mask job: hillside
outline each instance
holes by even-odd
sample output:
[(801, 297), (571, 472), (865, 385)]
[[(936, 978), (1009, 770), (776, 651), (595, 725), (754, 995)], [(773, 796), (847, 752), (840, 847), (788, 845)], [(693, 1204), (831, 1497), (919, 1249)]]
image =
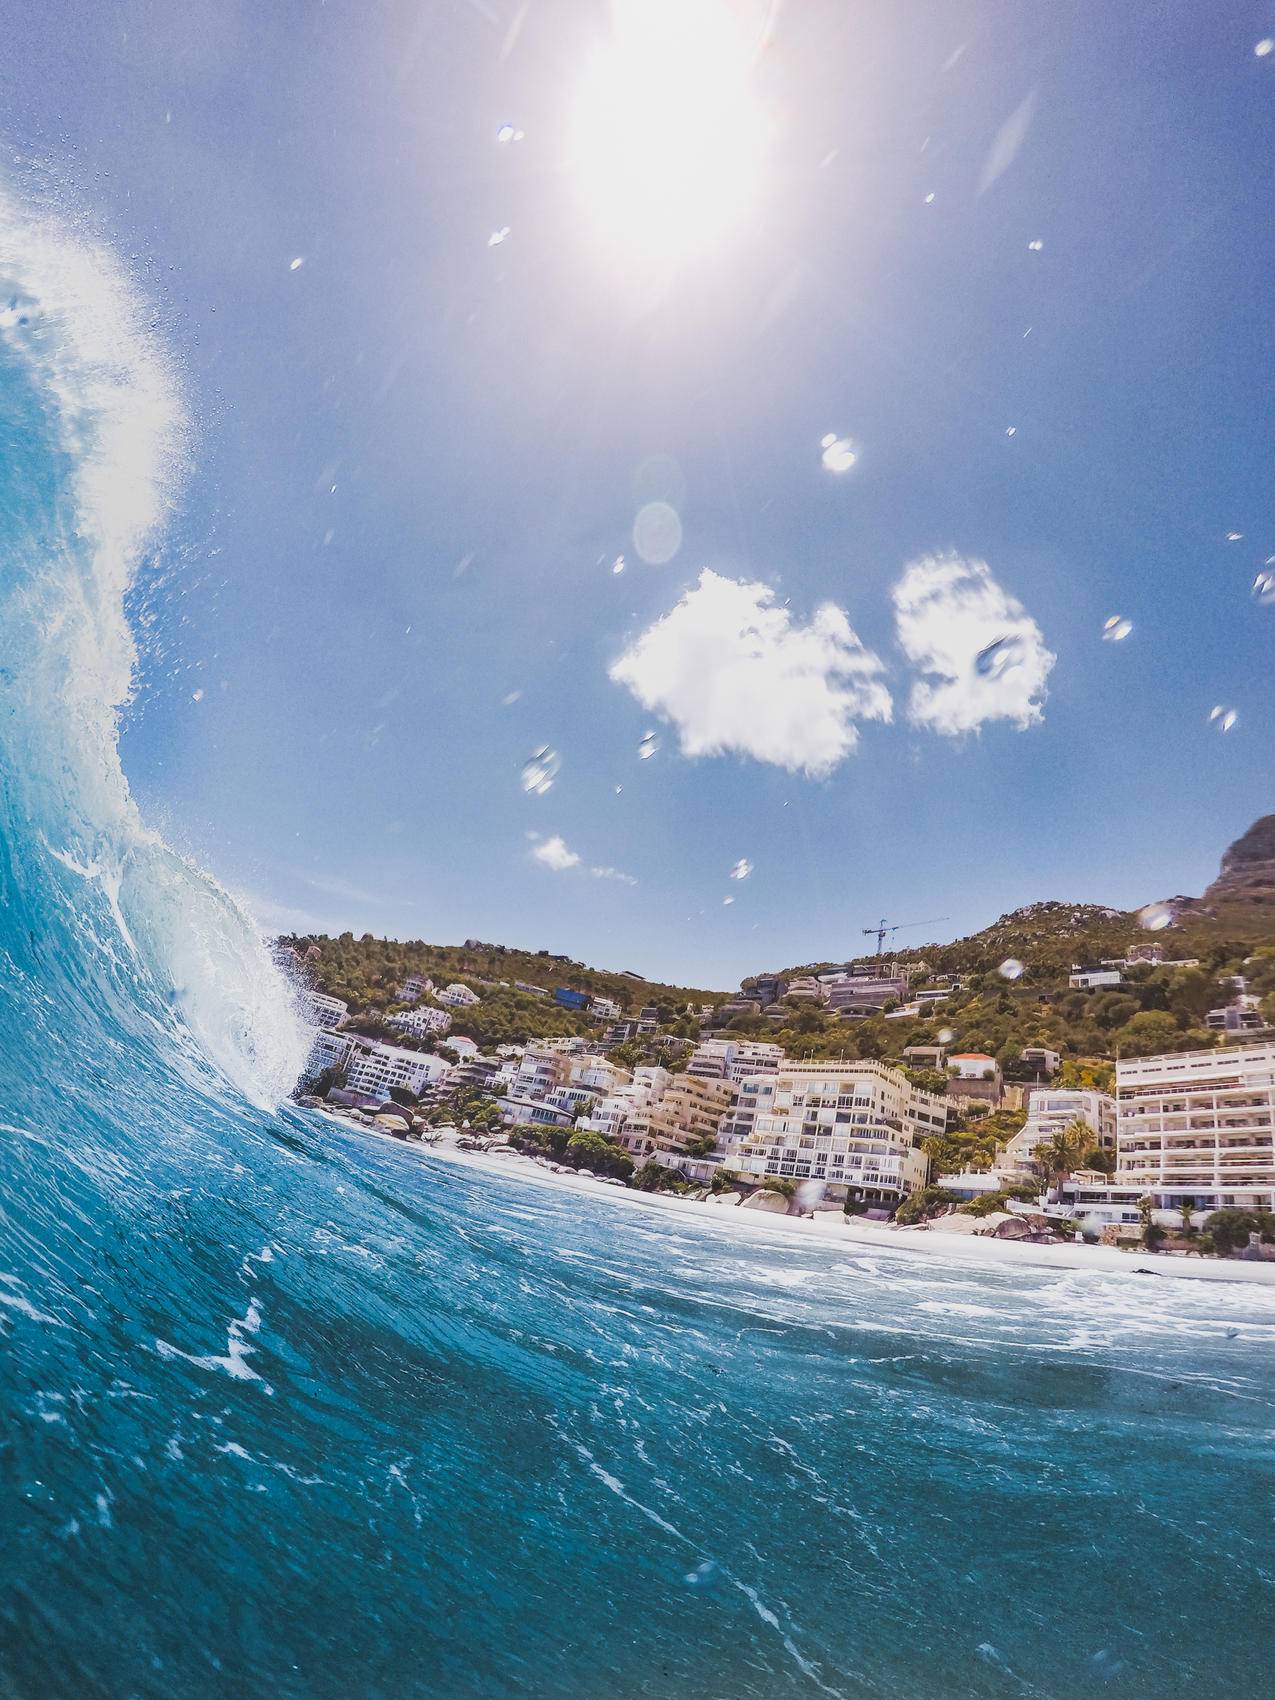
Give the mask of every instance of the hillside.
[[(375, 1019), (402, 1007), (396, 992), (410, 974), (424, 975), (441, 987), (458, 980), (478, 994), (482, 1002), (472, 1008), (452, 1011), (452, 1032), (473, 1038), (482, 1046), (559, 1035), (598, 1033), (598, 1022), (551, 1001), (557, 986), (614, 999), (625, 1016), (634, 1016), (644, 1005), (656, 1005), (664, 1029), (693, 1035), (699, 1028), (686, 1022), (686, 1005), (712, 1004), (723, 993), (653, 981), (630, 973), (596, 969), (562, 956), (483, 943), (451, 946), (342, 934), (335, 938), (324, 935), (287, 935), (278, 942), (297, 954), (307, 985), (347, 1003), (355, 1020)], [(539, 988), (547, 997), (519, 990), (517, 982)]]

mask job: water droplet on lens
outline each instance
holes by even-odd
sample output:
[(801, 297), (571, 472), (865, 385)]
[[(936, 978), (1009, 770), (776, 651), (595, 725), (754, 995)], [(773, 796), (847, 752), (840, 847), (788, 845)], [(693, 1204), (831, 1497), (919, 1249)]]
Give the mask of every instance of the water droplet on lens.
[(1105, 621), (1102, 635), (1105, 642), (1120, 642), (1127, 638), (1133, 629), (1130, 621), (1120, 616), (1111, 616)]
[(205, 694), (203, 688), (196, 688), (191, 694), (193, 702), (200, 702), (203, 698)]
[(304, 264), (304, 257), (298, 256), (292, 259), (289, 266), (290, 272), (297, 272)]
[(543, 795), (550, 789), (560, 769), (561, 760), (558, 754), (548, 746), (541, 746), (522, 767), (521, 781), (523, 790), (529, 794)]
[(1144, 906), (1138, 913), (1139, 924), (1143, 929), (1153, 931), (1163, 930), (1173, 925), (1175, 917), (1171, 906), (1163, 903), (1155, 903)]
[(753, 865), (749, 859), (741, 858), (735, 863), (730, 871), (730, 877), (735, 880), (742, 880), (748, 877), (752, 871)]
[(734, 904), (735, 900), (733, 896), (729, 896), (722, 898), (723, 906), (729, 906)]
[(634, 545), (641, 559), (650, 565), (665, 565), (674, 558), (681, 546), (683, 534), (680, 518), (675, 508), (667, 502), (658, 500), (643, 505), (635, 519), (633, 529)]
[(660, 741), (657, 734), (653, 730), (649, 730), (643, 736), (638, 747), (638, 753), (641, 760), (648, 760), (655, 755), (660, 747)]
[(935, 196), (934, 192), (928, 192), (924, 198), (924, 204), (929, 205), (935, 201)]
[(828, 433), (821, 439), (822, 463), (825, 469), (834, 473), (843, 473), (853, 468), (857, 460), (857, 451), (852, 441), (844, 437), (839, 437), (834, 433)]
[(1238, 716), (1234, 709), (1225, 705), (1215, 705), (1209, 714), (1209, 722), (1215, 725), (1220, 732), (1229, 732), (1237, 722)]
[(620, 785), (616, 785), (614, 788), (614, 794), (618, 795), (622, 794), (623, 787)]
[(1044, 245), (1042, 239), (1032, 239), (1028, 245), (1029, 251), (1037, 252), (1042, 251)]
[(1007, 636), (996, 640), (978, 652), (974, 662), (975, 672), (981, 677), (993, 680), (998, 680), (1014, 667), (1022, 664), (1024, 657), (1022, 640), (1014, 636)]
[(1275, 572), (1269, 565), (1257, 574), (1252, 587), (1252, 596), (1260, 606), (1275, 606)]
[(1256, 57), (1263, 58), (1269, 56), (1275, 49), (1275, 38), (1266, 37), (1256, 43), (1253, 51)]
[(503, 244), (510, 234), (510, 227), (504, 227), (492, 232), (488, 239), (487, 244), (489, 248), (495, 247)]
[(524, 133), (511, 124), (505, 123), (500, 126), (497, 132), (497, 141), (502, 144), (507, 144), (523, 140)]
[(1016, 980), (1021, 977), (1024, 972), (1024, 964), (1017, 959), (1010, 957), (1001, 962), (998, 968), (998, 973), (1003, 977), (1010, 980)]
[(521, 699), (521, 691), (515, 690), (506, 694), (502, 699), (502, 706), (511, 706)]
[(1007, 437), (1013, 437), (1016, 433), (1016, 426), (1010, 426), (1006, 428), (1005, 433)]
[(954, 1038), (954, 1031), (949, 1027), (945, 1027), (938, 1030), (936, 1037), (938, 1043), (942, 1045), (950, 1044)]
[(613, 575), (618, 575), (624, 572), (626, 564), (623, 554), (617, 556), (612, 566), (612, 571)]
[(825, 1182), (815, 1179), (799, 1182), (795, 1190), (794, 1200), (801, 1211), (812, 1211), (822, 1200), (826, 1192)]
[(1233, 531), (1227, 533), (1226, 538), (1227, 542), (1237, 542), (1243, 540), (1243, 534)]

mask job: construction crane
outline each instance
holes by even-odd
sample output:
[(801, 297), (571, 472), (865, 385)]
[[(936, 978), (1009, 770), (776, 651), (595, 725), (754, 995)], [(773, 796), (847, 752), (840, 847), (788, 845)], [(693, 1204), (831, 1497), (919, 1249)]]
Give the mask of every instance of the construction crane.
[(949, 919), (949, 917), (936, 917), (913, 923), (891, 924), (883, 917), (877, 926), (869, 926), (861, 929), (866, 936), (875, 936), (877, 940), (876, 955), (880, 955), (883, 949), (884, 939), (887, 934), (891, 935), (900, 930), (907, 930), (915, 927), (929, 925)]

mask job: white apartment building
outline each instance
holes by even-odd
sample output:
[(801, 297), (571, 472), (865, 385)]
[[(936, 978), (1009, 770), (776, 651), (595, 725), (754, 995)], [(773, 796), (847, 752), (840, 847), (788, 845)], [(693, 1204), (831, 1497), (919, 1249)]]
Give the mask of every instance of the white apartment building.
[(619, 1141), (630, 1118), (637, 1110), (659, 1102), (673, 1077), (669, 1071), (658, 1065), (643, 1065), (635, 1069), (631, 1083), (621, 1086), (592, 1106), (587, 1117), (581, 1118), (578, 1124), (581, 1128), (599, 1133), (608, 1138)]
[(1087, 1089), (1047, 1089), (1033, 1093), (1028, 1106), (1028, 1118), (1023, 1128), (1007, 1142), (1005, 1153), (1005, 1165), (1025, 1172), (1031, 1170), (1036, 1147), (1075, 1121), (1083, 1121), (1092, 1132), (1094, 1144), (1105, 1150), (1114, 1150), (1117, 1142), (1117, 1111), (1115, 1098), (1103, 1092)]
[(432, 993), (434, 989), (434, 984), (432, 980), (424, 975), (415, 974), (407, 977), (403, 983), (398, 989), (398, 1000), (405, 1002), (414, 1002), (426, 993)]
[(472, 1007), (481, 1001), (478, 995), (467, 986), (461, 983), (453, 983), (434, 994), (440, 1003), (456, 1008)]
[(338, 1025), (348, 1014), (348, 1005), (344, 1001), (328, 995), (317, 992), (309, 992), (307, 996), (307, 1000), (316, 1021), (320, 1026)]
[(586, 1055), (572, 1061), (569, 1077), (570, 1085), (584, 1088), (594, 1093), (609, 1094), (630, 1083), (632, 1077), (627, 1071), (604, 1056)]
[(1075, 968), (1069, 975), (1068, 984), (1071, 989), (1094, 990), (1116, 988), (1124, 984), (1122, 970), (1117, 967), (1103, 967), (1088, 969)]
[(713, 1039), (700, 1042), (690, 1058), (685, 1073), (703, 1079), (725, 1079), (738, 1083), (754, 1073), (774, 1073), (784, 1059), (783, 1048), (777, 1044), (745, 1040)]
[(824, 1180), (831, 1198), (851, 1196), (891, 1203), (925, 1184), (930, 1161), (918, 1147), (921, 1139), (942, 1134), (948, 1120), (945, 1098), (913, 1087), (900, 1070), (875, 1061), (846, 1062), (787, 1062), (774, 1076), (744, 1081), (739, 1095), (757, 1100), (750, 1130), (727, 1155), (726, 1165), (743, 1178), (770, 1176)]
[(347, 1065), (347, 1085), (351, 1090), (372, 1095), (386, 1095), (390, 1087), (403, 1088), (419, 1096), (432, 1083), (447, 1074), (449, 1066), (441, 1057), (370, 1041), (359, 1041), (354, 1044)]
[(448, 1033), (453, 1018), (446, 1011), (430, 1005), (420, 1005), (411, 1009), (388, 1017), (390, 1024), (417, 1037)]
[(995, 1083), (1000, 1083), (1001, 1071), (994, 1057), (985, 1053), (953, 1053), (948, 1056), (948, 1069), (953, 1076), (962, 1081), (981, 1081), (990, 1080)]
[(594, 1019), (609, 1022), (618, 1020), (622, 1013), (620, 1004), (616, 1000), (600, 995), (595, 995), (590, 1004), (588, 1013)]
[(1275, 1209), (1275, 1042), (1124, 1060), (1117, 1063), (1117, 1186), (1139, 1188), (1162, 1208), (1173, 1208), (1189, 1197), (1202, 1210), (1223, 1207)]
[(696, 1078), (683, 1073), (672, 1077), (660, 1099), (636, 1109), (626, 1122), (619, 1137), (626, 1149), (639, 1159), (651, 1155), (676, 1167), (684, 1166), (683, 1155), (689, 1140), (710, 1136), (717, 1141), (723, 1119), (734, 1101), (737, 1088), (728, 1081)]
[(315, 1033), (302, 1078), (308, 1082), (314, 1080), (324, 1069), (344, 1067), (353, 1049), (352, 1035), (324, 1030)]
[(522, 1099), (537, 1100), (543, 1099), (552, 1091), (566, 1084), (570, 1077), (571, 1061), (567, 1053), (542, 1045), (528, 1046), (520, 1060), (511, 1085), (511, 1095)]

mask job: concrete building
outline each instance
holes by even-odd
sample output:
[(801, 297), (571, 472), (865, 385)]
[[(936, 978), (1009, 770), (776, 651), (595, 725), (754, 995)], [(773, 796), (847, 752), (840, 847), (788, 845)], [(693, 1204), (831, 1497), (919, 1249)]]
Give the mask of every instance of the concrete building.
[(907, 975), (900, 971), (890, 975), (855, 974), (826, 985), (826, 1000), (829, 1011), (846, 1019), (858, 1019), (883, 1011), (888, 1005), (907, 1002), (909, 982)]
[(747, 1040), (714, 1039), (702, 1041), (695, 1049), (687, 1064), (686, 1074), (701, 1079), (725, 1079), (738, 1082), (755, 1073), (773, 1072), (783, 1062), (784, 1054), (781, 1046), (766, 1042)]
[(630, 1118), (636, 1111), (660, 1100), (673, 1076), (665, 1069), (657, 1065), (643, 1065), (634, 1070), (633, 1079), (593, 1105), (587, 1116), (580, 1119), (578, 1124), (581, 1128), (597, 1132), (608, 1138), (619, 1141)]
[(682, 1074), (673, 1076), (659, 1100), (637, 1108), (628, 1119), (619, 1140), (638, 1162), (652, 1155), (676, 1168), (682, 1166), (680, 1159), (687, 1156), (687, 1142), (709, 1136), (716, 1142), (723, 1119), (735, 1101), (737, 1088), (728, 1081), (705, 1079)]
[(407, 977), (397, 991), (398, 1000), (405, 1002), (414, 1002), (427, 993), (432, 993), (434, 989), (434, 983), (426, 976), (415, 974)]
[(347, 1064), (353, 1048), (353, 1036), (328, 1030), (321, 1030), (314, 1035), (310, 1051), (302, 1077), (307, 1083), (312, 1081), (325, 1070), (330, 1068), (341, 1069)]
[(610, 1022), (617, 1021), (622, 1013), (620, 1004), (616, 1000), (600, 995), (595, 995), (590, 1003), (588, 1012), (591, 1018), (601, 1021)]
[(1202, 1210), (1223, 1207), (1275, 1209), (1275, 1042), (1118, 1061), (1117, 1066), (1117, 1184), (1149, 1194), (1160, 1208), (1173, 1209), (1188, 1197)]
[(947, 1054), (945, 1046), (941, 1044), (923, 1045), (905, 1046), (902, 1055), (908, 1065), (914, 1068), (942, 1071), (946, 1068)]
[(527, 1099), (511, 1093), (499, 1098), (498, 1103), (506, 1122), (515, 1125), (531, 1124), (566, 1128), (573, 1124), (574, 1116), (569, 1112), (538, 1099)]
[(438, 1001), (450, 1007), (459, 1008), (472, 1007), (481, 1001), (478, 995), (467, 986), (461, 983), (452, 983), (435, 994)]
[(568, 1053), (542, 1044), (526, 1047), (518, 1064), (511, 1090), (513, 1096), (523, 1099), (542, 1100), (552, 1091), (566, 1084), (570, 1078), (571, 1059)]
[(1241, 995), (1227, 1005), (1207, 1011), (1206, 1022), (1209, 1029), (1230, 1034), (1249, 1032), (1260, 1032), (1267, 1026), (1260, 1011), (1258, 998)]
[(944, 1098), (915, 1088), (899, 1070), (874, 1060), (849, 1063), (814, 1061), (786, 1064), (774, 1075), (744, 1082), (739, 1096), (756, 1100), (749, 1131), (734, 1145), (723, 1165), (747, 1180), (771, 1176), (824, 1180), (828, 1196), (892, 1203), (925, 1184), (930, 1161), (919, 1148), (922, 1139), (943, 1133), (948, 1118)]
[(450, 1028), (453, 1019), (447, 1012), (432, 1005), (420, 1005), (409, 1010), (392, 1015), (388, 1019), (391, 1025), (419, 1037), (446, 1034)]
[(786, 994), (787, 999), (799, 999), (816, 1002), (822, 1004), (826, 1001), (827, 989), (812, 975), (801, 975), (793, 978), (789, 981)]
[(314, 1018), (320, 1027), (335, 1027), (348, 1016), (348, 1005), (344, 1001), (328, 995), (317, 992), (308, 992), (307, 1001)]
[(949, 1056), (947, 1066), (949, 1077), (949, 1095), (988, 1104), (995, 1108), (1001, 1104), (1003, 1096), (1003, 1074), (994, 1057), (984, 1053), (956, 1053)]
[(632, 1077), (627, 1071), (603, 1056), (597, 1055), (586, 1055), (572, 1060), (569, 1075), (569, 1084), (600, 1094), (608, 1094), (631, 1082)]
[(1038, 1077), (1051, 1077), (1058, 1072), (1061, 1065), (1061, 1053), (1046, 1046), (1037, 1044), (1024, 1047), (1020, 1052), (1020, 1060)]
[(450, 1065), (440, 1057), (368, 1040), (355, 1041), (346, 1066), (348, 1089), (371, 1096), (387, 1096), (391, 1087), (401, 1088), (419, 1096), (448, 1073)]
[(1088, 1089), (1051, 1089), (1034, 1092), (1029, 1100), (1027, 1123), (1006, 1145), (1004, 1159), (1006, 1166), (1022, 1172), (1033, 1172), (1033, 1159), (1037, 1146), (1075, 1121), (1083, 1121), (1093, 1134), (1093, 1144), (1104, 1150), (1115, 1150), (1117, 1139), (1116, 1100), (1108, 1094)]
[(1104, 966), (1088, 968), (1075, 966), (1069, 976), (1068, 983), (1070, 989), (1096, 990), (1117, 988), (1124, 984), (1123, 974), (1121, 968)]

